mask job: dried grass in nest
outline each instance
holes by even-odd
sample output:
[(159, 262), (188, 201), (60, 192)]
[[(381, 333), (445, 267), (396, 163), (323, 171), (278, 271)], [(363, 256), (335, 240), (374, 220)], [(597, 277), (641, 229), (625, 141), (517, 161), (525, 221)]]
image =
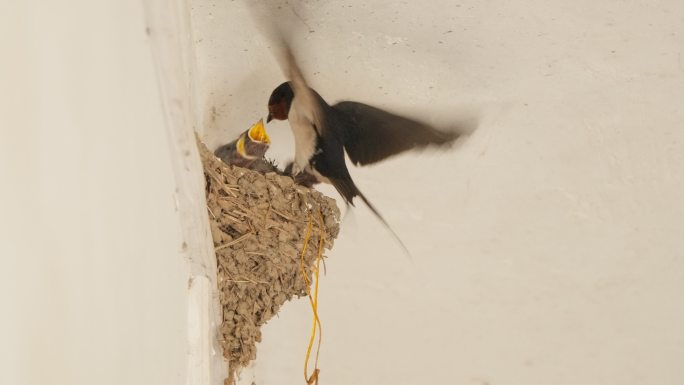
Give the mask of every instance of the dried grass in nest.
[(313, 231), (304, 258), (306, 275), (310, 283), (313, 266), (316, 258), (320, 230), (323, 226), (325, 248), (330, 249), (339, 231), (340, 212), (334, 200), (312, 189), (294, 184), (292, 178), (274, 173), (263, 174), (250, 170), (227, 165), (217, 158), (200, 141), (199, 146), (207, 184), (206, 193), (210, 223), (218, 264), (218, 286), (223, 313), (223, 323), (219, 329), (224, 355), (229, 362), (229, 377), (225, 383), (233, 383), (236, 372), (256, 357), (256, 343), (261, 341), (260, 327), (275, 315), (283, 304), (294, 296), (301, 297), (307, 294), (307, 285), (301, 274), (300, 256), (308, 224), (313, 221)]

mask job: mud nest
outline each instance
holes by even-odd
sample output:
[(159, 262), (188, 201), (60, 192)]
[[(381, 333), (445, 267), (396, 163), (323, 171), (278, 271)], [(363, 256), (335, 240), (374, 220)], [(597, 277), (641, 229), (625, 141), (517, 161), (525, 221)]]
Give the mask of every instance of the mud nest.
[(321, 229), (324, 234), (324, 248), (330, 249), (339, 231), (340, 212), (334, 200), (312, 189), (295, 184), (292, 178), (272, 172), (264, 174), (255, 171), (227, 165), (213, 155), (203, 144), (199, 144), (206, 180), (206, 196), (212, 235), (218, 264), (218, 287), (220, 300), (223, 310), (223, 320), (219, 336), (225, 357), (228, 361), (230, 377), (226, 382), (231, 384), (236, 372), (256, 357), (256, 343), (261, 341), (260, 327), (275, 315), (287, 300), (307, 295), (307, 285), (302, 275), (301, 254), (309, 225), (312, 229), (304, 259), (304, 266), (307, 277), (311, 279), (314, 263), (317, 255)]

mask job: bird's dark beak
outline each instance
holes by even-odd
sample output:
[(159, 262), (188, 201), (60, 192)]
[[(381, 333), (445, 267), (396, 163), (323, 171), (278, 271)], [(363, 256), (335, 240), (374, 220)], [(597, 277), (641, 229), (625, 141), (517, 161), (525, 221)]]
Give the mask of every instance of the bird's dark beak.
[(267, 117), (267, 123), (269, 123), (273, 118), (271, 113), (269, 113)]

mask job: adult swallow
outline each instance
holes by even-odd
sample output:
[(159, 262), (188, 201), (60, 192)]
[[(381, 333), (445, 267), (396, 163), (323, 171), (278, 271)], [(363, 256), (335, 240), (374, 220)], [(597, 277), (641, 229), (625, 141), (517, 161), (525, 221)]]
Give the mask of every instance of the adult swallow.
[(264, 156), (270, 145), (270, 139), (267, 134), (262, 119), (245, 131), (235, 140), (218, 148), (214, 153), (218, 157), (227, 164), (233, 165), (245, 168), (256, 169), (261, 170), (263, 164), (269, 163), (265, 160)]
[(350, 101), (345, 101), (330, 105), (314, 90), (308, 86), (289, 47), (285, 44), (285, 62), (283, 66), (285, 74), (290, 80), (281, 84), (273, 90), (269, 98), (267, 123), (273, 119), (280, 120), (288, 120), (294, 135), (295, 145), (295, 157), (292, 167), (294, 176), (301, 174), (311, 175), (319, 182), (332, 184), (348, 205), (353, 205), (353, 199), (358, 196), (385, 225), (399, 241), (404, 246), (382, 216), (358, 188), (352, 179), (345, 162), (345, 151), (354, 165), (366, 165), (375, 163), (408, 150), (433, 146), (449, 146), (461, 135), (455, 131), (442, 131), (418, 120), (388, 112), (366, 104)]

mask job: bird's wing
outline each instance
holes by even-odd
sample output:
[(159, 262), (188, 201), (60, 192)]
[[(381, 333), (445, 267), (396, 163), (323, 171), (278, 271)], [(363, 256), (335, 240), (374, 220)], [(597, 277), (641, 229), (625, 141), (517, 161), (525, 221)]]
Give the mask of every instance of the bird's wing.
[(356, 165), (365, 165), (374, 163), (408, 150), (430, 146), (449, 146), (461, 135), (456, 131), (442, 131), (422, 122), (398, 115), (361, 103), (349, 101), (343, 101), (332, 106), (333, 109), (343, 114), (344, 127), (335, 127), (339, 130), (343, 130), (344, 146), (351, 161)]
[(325, 124), (323, 110), (327, 105), (320, 95), (310, 88), (304, 77), (290, 46), (287, 41), (283, 39), (280, 44), (282, 51), (282, 58), (280, 61), (281, 67), (285, 75), (289, 80), (298, 104), (303, 107), (299, 112), (305, 114), (305, 117), (315, 126), (317, 130), (324, 130)]

